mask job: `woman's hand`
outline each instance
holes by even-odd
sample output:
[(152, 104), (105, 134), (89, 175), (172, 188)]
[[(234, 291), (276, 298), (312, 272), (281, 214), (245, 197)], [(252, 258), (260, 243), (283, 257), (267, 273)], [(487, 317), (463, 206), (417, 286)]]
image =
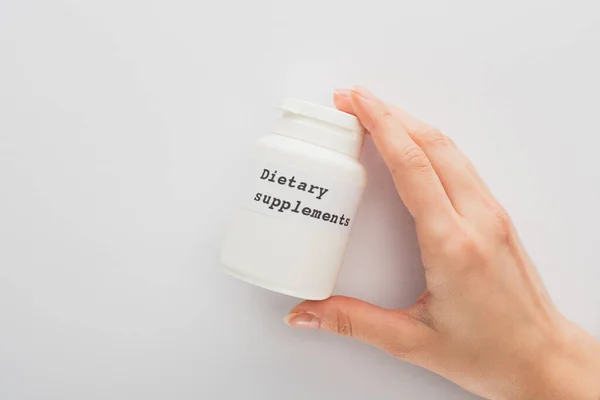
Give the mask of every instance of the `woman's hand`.
[(333, 98), (339, 110), (356, 115), (371, 136), (391, 172), (398, 192), (415, 221), (428, 286), (414, 306), (403, 310), (388, 310), (351, 298), (333, 297), (323, 301), (305, 301), (293, 309), (286, 319), (290, 326), (325, 330), (353, 337), (384, 349), (399, 358), (424, 367), (451, 380), (472, 392), (490, 399), (600, 400), (600, 344), (584, 331), (564, 318), (553, 305), (507, 214), (494, 198), (471, 164), (447, 136), (403, 111), (385, 104), (364, 89), (358, 88), (351, 91), (339, 90)]

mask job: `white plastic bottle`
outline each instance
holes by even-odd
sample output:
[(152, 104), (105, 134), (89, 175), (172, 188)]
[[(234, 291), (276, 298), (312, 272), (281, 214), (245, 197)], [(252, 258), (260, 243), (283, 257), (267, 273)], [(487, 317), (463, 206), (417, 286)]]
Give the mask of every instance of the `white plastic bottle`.
[(247, 182), (241, 183), (245, 187), (240, 208), (236, 212), (222, 249), (221, 262), (227, 272), (245, 281), (275, 291), (300, 298), (317, 300), (327, 298), (332, 294), (348, 241), (351, 227), (366, 183), (366, 173), (358, 160), (363, 144), (363, 130), (355, 117), (334, 109), (294, 99), (287, 99), (281, 107), (283, 113), (270, 134), (259, 139), (255, 162), (248, 172)]

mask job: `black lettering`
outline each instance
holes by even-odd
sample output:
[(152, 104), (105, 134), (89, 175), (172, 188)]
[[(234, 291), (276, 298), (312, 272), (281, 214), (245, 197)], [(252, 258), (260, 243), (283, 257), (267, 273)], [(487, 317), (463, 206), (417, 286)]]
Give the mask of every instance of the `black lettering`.
[(264, 180), (267, 179), (270, 173), (271, 172), (267, 169), (263, 169), (263, 171), (260, 177), (260, 179)]
[(281, 206), (280, 207), (278, 211), (281, 212), (283, 212), (283, 210), (287, 210), (291, 207), (291, 203), (287, 201), (283, 201)]
[(289, 187), (293, 188), (295, 187), (297, 187), (292, 184), (296, 182), (295, 177), (296, 176), (292, 176), (290, 180), (289, 178)]
[(319, 188), (320, 194), (315, 198), (320, 199), (321, 199), (323, 195), (329, 191), (330, 190), (321, 187)]
[(269, 203), (271, 200), (271, 196), (266, 196), (266, 194), (263, 198), (263, 203), (265, 204), (269, 204)]
[(254, 201), (259, 201), (261, 200), (262, 194), (260, 193), (256, 193), (255, 198), (254, 196)]
[(340, 225), (344, 225), (345, 216), (344, 214), (340, 217), (340, 221), (339, 223)]
[(274, 171), (271, 175), (270, 179), (267, 179), (271, 182), (275, 182), (275, 177), (277, 173), (277, 171)]
[(331, 214), (327, 213), (325, 213), (322, 215), (322, 219), (325, 221), (329, 221), (330, 220)]
[(278, 178), (278, 183), (281, 185), (285, 185), (285, 184), (287, 180), (284, 176), (282, 176)]
[(269, 209), (273, 209), (281, 205), (281, 200), (273, 197), (273, 200), (270, 206), (269, 205)]
[(307, 183), (303, 182), (301, 182), (298, 186), (298, 190), (306, 191)]
[(320, 186), (310, 185), (310, 189), (307, 191), (310, 193), (314, 193), (313, 191), (314, 189), (318, 189), (319, 187)]
[(345, 226), (349, 226), (350, 220), (351, 219), (346, 219), (346, 221), (344, 225)]
[(322, 212), (318, 210), (314, 209), (312, 211), (311, 217), (314, 218), (320, 219), (321, 217)]
[(302, 214), (307, 216), (311, 214), (311, 209), (307, 207), (304, 207), (302, 210)]
[(330, 222), (333, 223), (337, 223), (338, 221), (338, 216), (333, 214), (331, 216)]
[(295, 208), (291, 210), (292, 212), (299, 213), (299, 208), (301, 204), (301, 201), (297, 201)]

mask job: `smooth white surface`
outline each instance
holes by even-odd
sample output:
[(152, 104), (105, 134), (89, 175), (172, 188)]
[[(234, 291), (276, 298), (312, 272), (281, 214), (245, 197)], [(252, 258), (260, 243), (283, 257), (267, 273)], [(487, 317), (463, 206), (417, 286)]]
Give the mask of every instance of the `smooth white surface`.
[[(600, 9), (597, 1), (397, 1), (180, 1), (0, 0), (0, 399), (349, 399), (470, 399), (475, 398), (445, 380), (348, 339), (287, 328), (280, 320), (296, 300), (233, 280), (217, 268), (217, 256), (226, 222), (235, 203), (236, 179), (248, 160), (250, 145), (277, 116), (271, 107), (287, 96), (330, 102), (332, 88), (360, 83), (446, 131), (472, 159), (497, 196), (509, 210), (559, 309), (600, 337), (600, 292), (598, 288), (600, 205), (600, 171), (598, 114), (600, 86)], [(413, 228), (372, 145), (368, 144), (363, 158), (371, 176), (337, 291), (390, 307), (408, 306), (424, 286)]]

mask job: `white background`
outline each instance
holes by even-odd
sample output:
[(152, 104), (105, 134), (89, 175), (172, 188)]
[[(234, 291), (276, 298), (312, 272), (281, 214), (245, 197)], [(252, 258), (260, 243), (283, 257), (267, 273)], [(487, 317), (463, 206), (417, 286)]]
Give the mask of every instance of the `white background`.
[[(288, 95), (330, 104), (333, 88), (361, 84), (447, 132), (470, 157), (513, 218), (559, 309), (596, 336), (600, 336), (600, 301), (598, 261), (600, 214), (599, 100), (600, 86), (600, 9), (598, 1), (514, 0), (509, 1), (325, 0), (282, 1), (0, 0), (0, 399), (34, 399), (346, 399), (475, 399), (444, 379), (395, 359), (363, 344), (317, 332), (293, 331), (281, 319), (297, 300), (237, 282), (218, 270), (218, 251), (253, 140), (267, 132), (277, 114), (271, 107)], [(371, 142), (367, 144), (363, 158), (371, 177), (336, 292), (390, 307), (408, 307), (425, 285), (413, 227)]]

